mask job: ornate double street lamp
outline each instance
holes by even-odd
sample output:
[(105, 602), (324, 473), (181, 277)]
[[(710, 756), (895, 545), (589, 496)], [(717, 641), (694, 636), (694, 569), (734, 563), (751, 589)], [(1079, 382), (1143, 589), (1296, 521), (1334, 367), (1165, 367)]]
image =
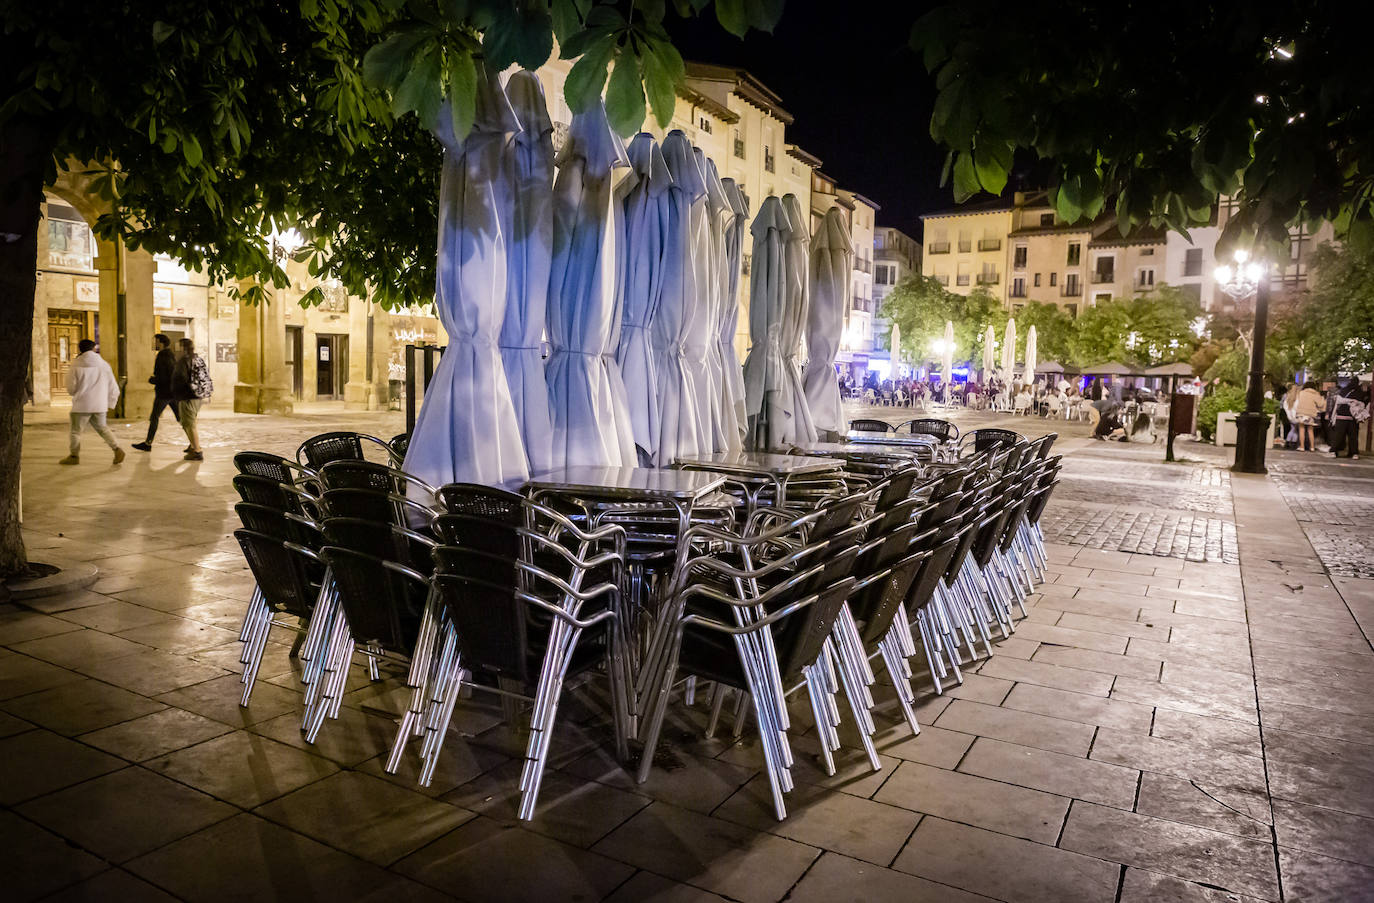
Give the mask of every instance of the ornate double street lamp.
[(1270, 291), (1269, 266), (1249, 259), (1246, 251), (1236, 250), (1234, 265), (1222, 265), (1215, 270), (1215, 279), (1221, 289), (1237, 302), (1253, 294), (1255, 298), (1254, 325), (1245, 409), (1236, 419), (1237, 432), (1235, 461), (1232, 470), (1236, 472), (1262, 474), (1267, 473), (1264, 462), (1269, 418), (1263, 413), (1264, 369), (1268, 303)]

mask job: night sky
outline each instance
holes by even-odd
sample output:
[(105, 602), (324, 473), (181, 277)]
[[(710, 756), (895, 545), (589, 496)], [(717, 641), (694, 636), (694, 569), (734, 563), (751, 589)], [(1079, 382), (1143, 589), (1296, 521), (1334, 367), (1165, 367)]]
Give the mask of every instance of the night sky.
[(783, 18), (772, 36), (753, 31), (742, 41), (721, 29), (710, 10), (703, 19), (684, 21), (669, 13), (666, 23), (686, 59), (746, 68), (782, 98), (783, 105), (797, 120), (787, 128), (787, 141), (823, 159), (822, 171), (835, 179), (842, 188), (858, 192), (879, 204), (878, 224), (895, 226), (920, 239), (920, 214), (954, 206), (951, 190), (938, 184), (945, 153), (929, 138), (929, 122), (934, 96), (933, 80), (907, 45), (912, 23), (934, 2), (898, 2), (787, 0)]

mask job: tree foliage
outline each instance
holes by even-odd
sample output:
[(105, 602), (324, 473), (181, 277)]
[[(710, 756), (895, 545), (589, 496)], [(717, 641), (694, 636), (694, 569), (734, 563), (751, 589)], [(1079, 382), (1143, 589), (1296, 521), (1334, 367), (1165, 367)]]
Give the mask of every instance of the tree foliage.
[(1340, 248), (1327, 245), (1318, 248), (1312, 259), (1313, 286), (1304, 306), (1303, 321), (1307, 327), (1309, 364), (1322, 375), (1342, 373), (1366, 373), (1374, 371), (1374, 243), (1354, 242)]
[(1100, 302), (1084, 311), (1075, 322), (1070, 356), (1076, 365), (1085, 366), (1112, 360), (1144, 368), (1171, 362), (1188, 360), (1201, 344), (1193, 326), (1203, 314), (1200, 303), (1171, 286), (1161, 286), (1148, 295)]
[(1240, 210), (1228, 223), (1223, 243), (1258, 239), (1278, 246), (1294, 221), (1332, 220), (1342, 235), (1355, 224), (1368, 228), (1374, 184), (1374, 86), (1362, 62), (1364, 37), (1344, 4), (1265, 4), (1200, 3), (1100, 4), (1075, 0), (1034, 3), (945, 4), (922, 17), (913, 28), (911, 43), (938, 84), (930, 135), (950, 150), (945, 173), (959, 202), (981, 191), (1002, 192), (1016, 151), (1027, 151), (1051, 167), (1052, 201), (1065, 222), (1090, 221), (1105, 209), (1114, 212), (1122, 234), (1144, 223), (1181, 231), (1206, 222), (1220, 194), (1237, 198)]
[(944, 339), (946, 322), (954, 323), (955, 339), (955, 361), (981, 361), (983, 333), (987, 326), (996, 324), (1001, 313), (1001, 303), (983, 288), (965, 296), (950, 292), (934, 277), (911, 275), (901, 281), (882, 301), (883, 313), (900, 328), (902, 347), (917, 361), (939, 360), (941, 355), (932, 350), (933, 342)]

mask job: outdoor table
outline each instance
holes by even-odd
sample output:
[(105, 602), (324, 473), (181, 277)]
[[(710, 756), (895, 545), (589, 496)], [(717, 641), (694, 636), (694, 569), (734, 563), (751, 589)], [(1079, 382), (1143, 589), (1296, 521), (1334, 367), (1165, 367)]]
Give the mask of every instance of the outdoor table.
[[(757, 479), (766, 479), (774, 485), (776, 506), (784, 506), (787, 483), (796, 476), (835, 472), (843, 468), (844, 462), (838, 459), (821, 457), (753, 452), (745, 451), (681, 457), (675, 460), (674, 467), (689, 471), (708, 471)], [(758, 492), (750, 495), (750, 508), (756, 507)]]
[(919, 452), (908, 446), (859, 445), (840, 443), (819, 442), (810, 448), (798, 450), (798, 454), (816, 457), (832, 457), (839, 458), (862, 468), (866, 467), (881, 473), (887, 473), (914, 465), (922, 465)]
[(912, 448), (930, 448), (935, 458), (947, 458), (952, 447), (950, 443), (942, 441), (935, 436), (920, 434), (852, 430), (846, 435), (845, 442), (853, 444), (890, 446)]

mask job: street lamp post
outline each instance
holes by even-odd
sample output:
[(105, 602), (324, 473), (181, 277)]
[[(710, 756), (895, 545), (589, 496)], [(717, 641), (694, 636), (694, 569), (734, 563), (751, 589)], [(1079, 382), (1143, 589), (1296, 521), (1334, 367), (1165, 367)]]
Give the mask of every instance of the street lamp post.
[(1262, 474), (1267, 472), (1264, 462), (1269, 420), (1263, 412), (1263, 387), (1268, 303), (1270, 291), (1268, 266), (1248, 259), (1247, 253), (1238, 249), (1235, 253), (1235, 264), (1218, 267), (1215, 273), (1216, 281), (1229, 296), (1238, 301), (1253, 293), (1255, 297), (1254, 327), (1246, 397), (1246, 410), (1236, 417), (1237, 432), (1235, 461), (1232, 470), (1236, 472)]

